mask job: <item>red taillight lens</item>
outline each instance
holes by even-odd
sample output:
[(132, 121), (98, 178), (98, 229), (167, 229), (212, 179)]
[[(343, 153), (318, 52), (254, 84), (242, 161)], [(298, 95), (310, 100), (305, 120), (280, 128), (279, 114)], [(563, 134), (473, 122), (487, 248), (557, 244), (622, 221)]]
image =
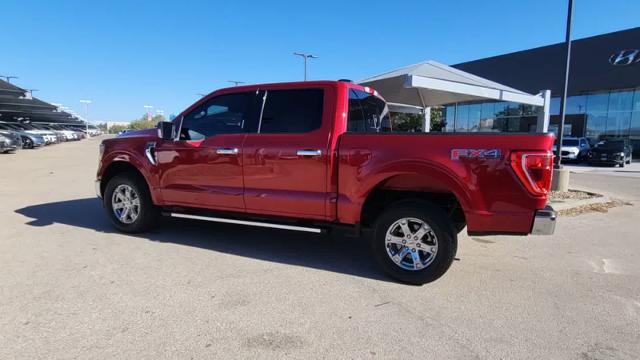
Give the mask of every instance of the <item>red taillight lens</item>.
[(549, 191), (551, 186), (553, 162), (553, 154), (550, 152), (536, 152), (516, 151), (511, 154), (511, 165), (514, 171), (525, 187), (531, 194), (537, 196), (546, 195)]

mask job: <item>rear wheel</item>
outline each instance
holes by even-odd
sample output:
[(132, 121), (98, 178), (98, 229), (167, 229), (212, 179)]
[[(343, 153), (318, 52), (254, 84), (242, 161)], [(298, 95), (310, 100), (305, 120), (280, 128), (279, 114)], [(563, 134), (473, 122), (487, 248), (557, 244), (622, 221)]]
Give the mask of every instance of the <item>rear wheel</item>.
[(387, 208), (377, 219), (371, 242), (374, 257), (381, 267), (392, 277), (403, 282), (418, 285), (424, 284), (435, 280), (442, 276), (448, 269), (453, 261), (457, 250), (457, 236), (453, 226), (444, 212), (439, 208), (428, 203), (411, 201), (396, 203)]
[(129, 173), (114, 176), (107, 184), (104, 194), (104, 206), (111, 221), (118, 230), (129, 233), (137, 233), (146, 231), (150, 229), (156, 224), (160, 214), (159, 208), (153, 204), (148, 188), (145, 182), (137, 176)]

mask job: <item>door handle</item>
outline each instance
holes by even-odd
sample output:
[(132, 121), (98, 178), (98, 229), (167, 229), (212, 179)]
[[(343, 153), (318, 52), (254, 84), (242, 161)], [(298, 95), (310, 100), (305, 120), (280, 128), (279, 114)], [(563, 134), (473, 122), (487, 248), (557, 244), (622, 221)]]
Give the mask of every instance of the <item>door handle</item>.
[(238, 148), (219, 148), (217, 149), (216, 150), (216, 154), (225, 155), (237, 155), (239, 152)]
[(319, 156), (322, 154), (321, 150), (315, 150), (305, 149), (301, 149), (303, 150), (298, 150), (297, 153), (298, 156)]

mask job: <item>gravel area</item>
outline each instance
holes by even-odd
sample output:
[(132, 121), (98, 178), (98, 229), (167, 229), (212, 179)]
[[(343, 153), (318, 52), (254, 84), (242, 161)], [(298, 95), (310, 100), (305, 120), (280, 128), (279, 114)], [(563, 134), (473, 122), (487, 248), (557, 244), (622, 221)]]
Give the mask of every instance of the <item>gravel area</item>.
[(602, 197), (602, 195), (584, 191), (574, 190), (570, 190), (566, 192), (552, 191), (550, 194), (550, 201), (554, 202), (565, 200), (584, 200), (593, 198)]

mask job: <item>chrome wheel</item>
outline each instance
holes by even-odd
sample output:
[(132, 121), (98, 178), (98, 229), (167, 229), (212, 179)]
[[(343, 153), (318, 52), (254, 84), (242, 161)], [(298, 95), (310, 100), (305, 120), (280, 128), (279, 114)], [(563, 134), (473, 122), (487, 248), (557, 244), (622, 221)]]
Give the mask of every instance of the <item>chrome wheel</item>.
[(416, 218), (403, 218), (393, 223), (388, 229), (385, 236), (385, 244), (388, 255), (396, 265), (406, 270), (421, 270), (427, 267), (434, 261), (438, 248), (437, 237), (433, 231), (426, 222)]
[(115, 216), (121, 223), (130, 224), (136, 221), (140, 213), (140, 200), (138, 195), (134, 189), (130, 186), (125, 184), (117, 186), (112, 195), (112, 208)]

